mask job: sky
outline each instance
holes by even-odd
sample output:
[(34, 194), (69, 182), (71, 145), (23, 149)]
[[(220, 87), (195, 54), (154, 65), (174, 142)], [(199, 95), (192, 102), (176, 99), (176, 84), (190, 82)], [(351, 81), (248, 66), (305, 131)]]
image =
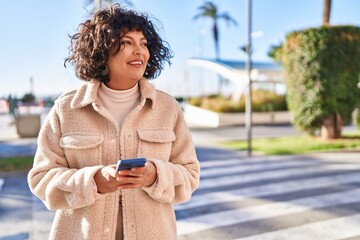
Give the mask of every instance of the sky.
[[(3, 1), (0, 10), (0, 97), (6, 97), (10, 94), (20, 97), (31, 91), (30, 79), (33, 78), (33, 92), (37, 97), (54, 96), (79, 87), (82, 81), (77, 79), (71, 66), (64, 68), (64, 60), (68, 55), (69, 35), (74, 34), (79, 24), (90, 17), (91, 6), (85, 7), (85, 0), (65, 0), (57, 1), (35, 0), (19, 0), (15, 1)], [(192, 20), (205, 0), (184, 0), (180, 1), (164, 0), (132, 0), (135, 9), (144, 12), (157, 19), (162, 23), (160, 34), (170, 45), (174, 53), (171, 66), (166, 65), (160, 77), (152, 81), (156, 87), (175, 96), (194, 95), (216, 91), (216, 83), (212, 79), (213, 73), (207, 71), (204, 73), (187, 63), (188, 59), (195, 57), (215, 58), (214, 43), (211, 31), (211, 21), (207, 19)], [(322, 24), (323, 0), (252, 0), (252, 32), (263, 34), (254, 35), (252, 42), (253, 46), (252, 61), (273, 62), (267, 55), (271, 46), (283, 42), (287, 33), (311, 27), (318, 27)], [(246, 22), (247, 16), (245, 0), (212, 0), (218, 7), (220, 12), (226, 12), (237, 21), (237, 25), (228, 25), (223, 21), (219, 21), (220, 41), (220, 55), (222, 59), (245, 61), (246, 55), (238, 48), (246, 44)], [(330, 21), (331, 25), (351, 25), (360, 26), (360, 0), (333, 0)]]

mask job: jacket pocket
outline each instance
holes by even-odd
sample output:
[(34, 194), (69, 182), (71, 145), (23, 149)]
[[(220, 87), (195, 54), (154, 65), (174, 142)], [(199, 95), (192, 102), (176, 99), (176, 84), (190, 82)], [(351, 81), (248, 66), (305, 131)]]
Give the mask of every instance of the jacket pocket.
[(149, 158), (154, 158), (156, 159), (169, 161), (172, 145), (176, 138), (173, 130), (167, 129), (153, 129), (149, 130), (138, 130), (138, 134), (140, 141), (139, 140), (138, 156)]
[(101, 135), (90, 134), (84, 133), (70, 133), (61, 137), (60, 141), (60, 145), (64, 150), (65, 156), (67, 160), (70, 167), (73, 168), (80, 168), (88, 166), (92, 166), (101, 164), (102, 150), (102, 144), (105, 138)]

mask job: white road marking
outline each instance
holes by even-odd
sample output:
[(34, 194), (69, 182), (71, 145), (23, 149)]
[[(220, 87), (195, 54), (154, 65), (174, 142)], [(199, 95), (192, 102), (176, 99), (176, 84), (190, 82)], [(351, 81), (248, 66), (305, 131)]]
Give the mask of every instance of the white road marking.
[(247, 165), (239, 164), (232, 164), (221, 166), (217, 166), (207, 169), (203, 169), (202, 173), (201, 171), (201, 176), (204, 177), (220, 176), (223, 175), (237, 173), (245, 173), (251, 171), (270, 171), (274, 168), (282, 168), (282, 172), (285, 168), (292, 167), (307, 167), (311, 166), (316, 167), (321, 167), (326, 165), (322, 165), (322, 166), (315, 162), (303, 161), (289, 161), (287, 162), (272, 162), (260, 164)]
[(359, 225), (360, 219), (360, 214), (350, 216), (338, 218), (299, 226), (270, 232), (242, 238), (236, 240), (289, 240), (287, 239), (296, 240), (311, 240), (328, 239), (326, 240), (335, 239), (345, 239), (360, 236), (360, 229)]
[(221, 183), (221, 186), (226, 186), (230, 185), (247, 183), (257, 181), (263, 180), (267, 180), (271, 181), (275, 178), (280, 178), (300, 176), (306, 174), (316, 174), (325, 173), (335, 169), (336, 171), (343, 170), (360, 170), (360, 165), (356, 164), (329, 164), (320, 167), (316, 167), (308, 166), (303, 168), (287, 169), (276, 170), (268, 172), (257, 173), (249, 174), (240, 174), (236, 176), (228, 176), (225, 174), (216, 178), (204, 179), (200, 181), (200, 188), (203, 189), (215, 188), (219, 186), (219, 183)]
[[(314, 179), (311, 178), (302, 180), (296, 180), (286, 181), (278, 183), (271, 183), (270, 179), (270, 183), (257, 186), (244, 188), (228, 191), (218, 192), (214, 192), (203, 194), (196, 195), (192, 197), (190, 201), (175, 206), (175, 210), (184, 210), (195, 207), (198, 207), (215, 204), (219, 204), (234, 201), (243, 200), (247, 197), (260, 197), (270, 195), (280, 194), (284, 194), (295, 191), (308, 190), (324, 187), (329, 187), (338, 185), (343, 184), (351, 183), (360, 182), (360, 173), (352, 173), (350, 174), (341, 174), (334, 176), (321, 177)], [(221, 186), (221, 182), (218, 182), (219, 186)]]
[(314, 211), (318, 208), (329, 207), (342, 204), (346, 204), (360, 202), (360, 189), (353, 190), (337, 193), (327, 194), (298, 199), (285, 202), (270, 202), (267, 204), (257, 206), (231, 210), (197, 216), (178, 221), (178, 235), (189, 234), (218, 227), (219, 227), (267, 218), (275, 217), (307, 211)]
[(5, 180), (0, 178), (0, 193), (1, 191), (3, 186), (5, 182)]

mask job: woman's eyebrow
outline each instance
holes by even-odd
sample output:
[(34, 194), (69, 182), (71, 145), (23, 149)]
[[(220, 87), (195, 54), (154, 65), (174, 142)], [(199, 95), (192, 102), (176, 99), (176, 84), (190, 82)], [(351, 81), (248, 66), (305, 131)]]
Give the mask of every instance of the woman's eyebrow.
[[(132, 40), (136, 40), (132, 37), (130, 36), (126, 36), (126, 35), (121, 38), (124, 39), (126, 38)], [(140, 41), (145, 41), (143, 40), (147, 41), (148, 40), (144, 37), (142, 37), (141, 36)]]

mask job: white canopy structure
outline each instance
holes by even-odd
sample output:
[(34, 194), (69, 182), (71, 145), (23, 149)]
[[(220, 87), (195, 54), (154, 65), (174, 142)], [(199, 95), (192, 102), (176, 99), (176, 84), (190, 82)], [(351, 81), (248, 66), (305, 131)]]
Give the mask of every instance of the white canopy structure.
[[(234, 92), (232, 95), (232, 99), (235, 101), (239, 100), (242, 94), (245, 90), (249, 83), (249, 81), (245, 67), (245, 61), (218, 60), (199, 58), (192, 58), (187, 61), (189, 65), (195, 66), (210, 70), (215, 72), (232, 82), (233, 82), (236, 87)], [(263, 82), (284, 83), (284, 78), (283, 71), (281, 65), (275, 63), (261, 62), (252, 62), (252, 66), (251, 77), (252, 82)]]

